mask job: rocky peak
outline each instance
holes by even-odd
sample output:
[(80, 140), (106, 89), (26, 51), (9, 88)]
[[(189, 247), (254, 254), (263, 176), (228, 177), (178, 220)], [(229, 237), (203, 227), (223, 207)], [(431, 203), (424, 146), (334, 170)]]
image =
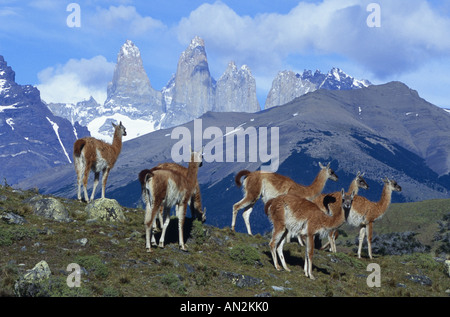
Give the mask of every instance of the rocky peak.
[(291, 101), (295, 98), (318, 89), (339, 90), (346, 90), (363, 88), (372, 85), (368, 80), (358, 80), (347, 74), (339, 68), (333, 67), (328, 73), (324, 74), (320, 70), (316, 70), (313, 75), (312, 70), (306, 70), (301, 74), (295, 73), (292, 71), (287, 71), (279, 72), (273, 82), (272, 87), (266, 100), (266, 108), (284, 104)]
[(273, 80), (272, 85), (265, 103), (265, 109), (276, 106), (282, 105), (287, 103), (300, 96), (317, 89), (316, 84), (307, 79), (308, 78), (304, 79), (300, 76), (292, 71), (285, 70), (278, 73), (275, 79)]
[(139, 59), (141, 58), (140, 51), (136, 45), (130, 40), (126, 40), (126, 41), (122, 46), (119, 52), (118, 57), (118, 61), (129, 58), (135, 59)]
[(4, 80), (8, 81), (15, 82), (15, 73), (10, 66), (7, 65), (7, 63), (2, 55), (0, 55), (0, 80)]
[(185, 51), (193, 50), (197, 49), (204, 50), (205, 46), (205, 43), (203, 39), (198, 36), (195, 36), (191, 41), (191, 42), (187, 50)]
[(216, 101), (213, 111), (226, 112), (232, 111), (243, 112), (256, 112), (261, 109), (256, 96), (256, 82), (252, 74), (250, 68), (245, 64), (239, 69), (232, 60), (228, 65), (227, 69), (217, 82), (216, 87)]
[(164, 100), (171, 103), (166, 105), (167, 114), (164, 120), (162, 127), (168, 127), (192, 120), (213, 109), (215, 89), (215, 82), (210, 74), (206, 52), (203, 39), (195, 37), (186, 49), (181, 55), (177, 67), (177, 71), (174, 78), (168, 86), (164, 88)]
[(149, 79), (144, 68), (140, 52), (137, 46), (132, 41), (128, 40), (122, 45), (119, 51), (117, 61), (112, 81), (108, 84), (107, 99), (104, 106), (103, 113), (121, 113), (133, 116), (133, 114), (150, 118), (155, 115), (159, 117), (163, 111), (162, 100), (162, 94), (154, 89), (152, 87)]

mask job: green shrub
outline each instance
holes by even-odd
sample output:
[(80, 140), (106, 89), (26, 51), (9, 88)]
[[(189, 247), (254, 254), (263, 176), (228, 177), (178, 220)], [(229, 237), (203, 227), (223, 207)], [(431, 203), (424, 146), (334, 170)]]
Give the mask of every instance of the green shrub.
[(72, 287), (72, 288), (67, 285), (67, 281), (66, 277), (56, 276), (51, 276), (50, 278), (40, 282), (39, 285), (39, 291), (36, 295), (36, 297), (89, 297), (93, 295), (91, 290), (83, 285), (82, 283), (80, 287)]
[(260, 257), (259, 253), (257, 249), (251, 246), (247, 245), (236, 245), (229, 251), (229, 255), (231, 258), (233, 260), (243, 264), (253, 265), (256, 262), (260, 261)]
[(5, 227), (0, 228), (0, 246), (9, 246), (13, 244), (13, 242), (29, 239), (31, 240), (37, 238), (37, 231), (32, 228), (28, 228), (21, 226), (14, 225), (10, 225)]
[(88, 271), (92, 271), (97, 278), (104, 278), (108, 277), (109, 273), (108, 267), (102, 261), (98, 256), (94, 255), (92, 256), (77, 256), (74, 261), (74, 263), (76, 263), (83, 267)]
[(206, 236), (205, 231), (202, 225), (202, 222), (198, 220), (194, 220), (192, 224), (191, 235), (192, 238), (197, 245), (199, 245), (205, 243), (206, 239)]
[(167, 286), (170, 290), (180, 295), (186, 295), (187, 291), (186, 287), (182, 282), (180, 278), (177, 274), (171, 273), (164, 275), (161, 281), (162, 284)]
[(414, 254), (409, 254), (404, 257), (405, 261), (412, 262), (418, 267), (422, 269), (429, 270), (438, 270), (443, 266), (442, 263), (436, 262), (430, 254), (420, 253), (412, 253)]

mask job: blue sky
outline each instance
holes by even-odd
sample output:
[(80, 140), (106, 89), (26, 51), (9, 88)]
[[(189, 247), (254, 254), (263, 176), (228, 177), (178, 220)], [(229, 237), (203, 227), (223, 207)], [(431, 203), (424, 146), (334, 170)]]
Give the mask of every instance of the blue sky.
[[(216, 81), (225, 70), (229, 61), (233, 60), (239, 65), (248, 65), (256, 79), (258, 98), (263, 106), (272, 82), (278, 71), (289, 70), (301, 72), (305, 69), (327, 71), (336, 66), (358, 79), (367, 79), (376, 84), (399, 80), (418, 91), (421, 97), (439, 106), (450, 107), (450, 0), (384, 0), (380, 1), (350, 0), (297, 1), (289, 0), (230, 0), (214, 1), (184, 0), (94, 0), (72, 1), (50, 0), (0, 0), (0, 53), (15, 71), (17, 83), (36, 85), (41, 91), (42, 98), (49, 102), (74, 102), (88, 98), (91, 94), (101, 103), (106, 96), (106, 84), (111, 80), (118, 51), (125, 40), (130, 39), (139, 47), (146, 71), (153, 87), (158, 90), (165, 86), (176, 69), (179, 56), (195, 35), (204, 38), (211, 72)], [(80, 5), (81, 27), (70, 28), (65, 21), (71, 13), (66, 10), (71, 1)], [(381, 27), (368, 27), (367, 19), (371, 13), (366, 8), (371, 3), (379, 4)]]

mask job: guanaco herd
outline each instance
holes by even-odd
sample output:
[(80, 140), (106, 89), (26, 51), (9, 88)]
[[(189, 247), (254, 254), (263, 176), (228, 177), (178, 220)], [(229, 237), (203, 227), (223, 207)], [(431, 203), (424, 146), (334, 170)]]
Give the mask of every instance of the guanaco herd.
[[(358, 258), (361, 258), (362, 241), (367, 237), (369, 259), (373, 259), (371, 245), (374, 221), (381, 218), (390, 205), (392, 191), (400, 192), (401, 188), (395, 181), (385, 178), (381, 198), (377, 203), (357, 195), (360, 188), (365, 189), (369, 187), (359, 171), (346, 193), (343, 188), (340, 192), (325, 194), (321, 193), (328, 179), (336, 182), (339, 178), (330, 167), (330, 163), (325, 166), (319, 163), (320, 170), (313, 182), (308, 186), (300, 185), (288, 177), (275, 173), (243, 170), (236, 175), (235, 182), (238, 187), (242, 187), (244, 195), (243, 199), (233, 205), (231, 229), (235, 230), (236, 217), (239, 210), (244, 209), (243, 216), (248, 234), (252, 235), (250, 223), (250, 215), (254, 205), (260, 197), (265, 205), (264, 210), (273, 226), (272, 237), (269, 245), (275, 268), (280, 271), (277, 256), (286, 271), (290, 271), (286, 264), (283, 253), (283, 246), (292, 236), (297, 238), (300, 245), (306, 244), (304, 272), (307, 277), (314, 279), (312, 272), (312, 261), (314, 249), (314, 236), (318, 234), (321, 238), (328, 237), (328, 242), (323, 248), (329, 247), (331, 252), (336, 252), (335, 241), (338, 235), (337, 229), (345, 222), (360, 229), (359, 235)], [(178, 220), (179, 247), (186, 251), (183, 235), (183, 228), (188, 204), (193, 216), (204, 222), (206, 218), (206, 208), (202, 210), (200, 189), (197, 178), (198, 170), (202, 163), (202, 153), (191, 151), (191, 159), (187, 168), (175, 163), (163, 163), (150, 169), (144, 169), (138, 174), (142, 198), (145, 203), (145, 218), (146, 246), (147, 252), (152, 252), (151, 245), (157, 245), (153, 232), (157, 216), (163, 228), (158, 246), (163, 248), (165, 235), (170, 219), (170, 209), (175, 206)], [(84, 200), (88, 202), (93, 200), (100, 176), (103, 172), (101, 197), (105, 199), (105, 189), (108, 176), (122, 149), (122, 137), (126, 135), (126, 130), (121, 121), (118, 126), (113, 123), (114, 133), (112, 145), (89, 136), (78, 140), (74, 144), (74, 163), (77, 176), (77, 198), (82, 201), (81, 184), (83, 184)], [(93, 189), (89, 200), (87, 191), (88, 176), (91, 170), (95, 173)]]

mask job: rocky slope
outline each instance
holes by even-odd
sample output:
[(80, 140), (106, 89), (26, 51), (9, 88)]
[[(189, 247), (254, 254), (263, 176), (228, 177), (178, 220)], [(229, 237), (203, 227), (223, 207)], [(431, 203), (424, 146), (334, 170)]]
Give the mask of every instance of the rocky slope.
[[(304, 297), (319, 296), (371, 297), (380, 296), (398, 297), (449, 296), (449, 264), (445, 257), (437, 251), (446, 242), (439, 240), (423, 240), (423, 229), (428, 226), (397, 225), (397, 231), (376, 235), (377, 241), (382, 240), (385, 244), (375, 242), (374, 248), (380, 247), (373, 260), (366, 258), (365, 246), (362, 259), (356, 259), (354, 238), (357, 233), (344, 226), (337, 241), (338, 254), (316, 249), (313, 260), (314, 282), (303, 275), (304, 248), (300, 248), (296, 242), (286, 244), (284, 250), (286, 261), (292, 272), (276, 271), (272, 263), (268, 245), (270, 235), (252, 237), (245, 234), (231, 232), (229, 228), (219, 229), (187, 218), (185, 229), (188, 252), (179, 251), (177, 244), (177, 219), (171, 219), (164, 249), (157, 248), (150, 254), (145, 251), (145, 236), (142, 223), (143, 217), (142, 210), (114, 206), (125, 217), (120, 221), (110, 218), (92, 218), (88, 212), (88, 206), (79, 202), (55, 197), (43, 197), (35, 192), (13, 190), (0, 185), (0, 245), (2, 252), (0, 259), (0, 296), (156, 297), (159, 304), (168, 296), (168, 311), (180, 312), (182, 304), (197, 303), (196, 297), (201, 297), (200, 302), (216, 304), (214, 311), (224, 311), (225, 304), (249, 302), (235, 297), (252, 297), (252, 303), (266, 303), (271, 311), (282, 309), (287, 301), (273, 301), (268, 297)], [(433, 201), (421, 205), (421, 211), (402, 210), (401, 205), (393, 206), (392, 215), (400, 214), (436, 225), (448, 219), (448, 202), (443, 201), (439, 208)], [(372, 287), (366, 282), (374, 280), (369, 263), (380, 264), (380, 287)], [(58, 208), (64, 211), (64, 221), (50, 218)], [(391, 255), (390, 248), (394, 251), (401, 248), (402, 255)], [(398, 230), (414, 230), (419, 229), (412, 235)], [(426, 252), (416, 252), (418, 246), (425, 246)], [(423, 210), (435, 210), (423, 216)], [(78, 267), (80, 273), (78, 280), (75, 274)]]

